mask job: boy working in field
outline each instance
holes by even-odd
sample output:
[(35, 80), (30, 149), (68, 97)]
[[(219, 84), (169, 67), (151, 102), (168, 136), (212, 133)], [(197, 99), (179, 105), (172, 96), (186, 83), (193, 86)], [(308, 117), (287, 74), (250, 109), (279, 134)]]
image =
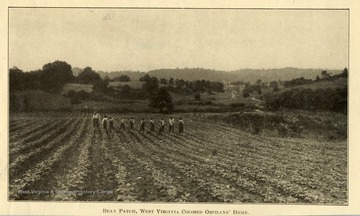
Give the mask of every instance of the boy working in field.
[(159, 133), (165, 132), (164, 131), (165, 127), (165, 122), (163, 118), (161, 118), (160, 122), (160, 126)]
[(125, 130), (125, 120), (126, 119), (122, 118), (120, 124), (120, 130)]
[(172, 117), (170, 118), (169, 119), (169, 133), (173, 133), (174, 131), (174, 118)]
[(130, 130), (133, 130), (134, 129), (134, 125), (135, 121), (133, 117), (131, 117), (130, 122)]
[(95, 127), (96, 122), (95, 124), (95, 118), (96, 114), (95, 112), (92, 116), (93, 126)]
[(180, 118), (179, 121), (179, 133), (183, 133), (184, 127), (184, 122), (182, 118)]
[(155, 124), (153, 118), (151, 118), (149, 122), (150, 122), (150, 132), (154, 132), (155, 130)]
[(143, 118), (140, 123), (140, 130), (138, 131), (143, 132), (145, 131), (145, 122), (144, 118)]
[(94, 113), (92, 117), (93, 122), (93, 126), (95, 127), (98, 127), (99, 125), (99, 115), (96, 113)]
[(107, 132), (108, 132), (107, 127), (108, 123), (108, 119), (106, 115), (105, 115), (102, 121), (103, 129)]
[(109, 117), (109, 127), (110, 133), (114, 128), (114, 121), (112, 117)]

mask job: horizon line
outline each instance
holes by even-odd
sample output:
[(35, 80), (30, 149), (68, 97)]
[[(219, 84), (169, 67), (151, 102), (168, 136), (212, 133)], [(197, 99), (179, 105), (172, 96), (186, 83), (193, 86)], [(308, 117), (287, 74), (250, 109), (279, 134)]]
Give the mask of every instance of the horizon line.
[[(108, 71), (110, 70), (100, 70), (102, 69), (97, 70), (90, 66), (81, 67), (77, 66), (72, 66), (68, 63), (71, 67), (71, 69), (77, 68), (79, 69), (83, 69), (87, 67), (89, 67), (96, 72), (112, 73), (113, 72), (134, 72), (147, 73), (152, 71), (161, 70), (174, 70), (195, 69), (200, 69), (213, 71), (224, 72), (235, 72), (243, 70), (273, 70), (290, 69), (311, 70), (342, 70), (346, 68), (349, 69), (347, 65), (343, 68), (320, 68), (322, 67), (317, 68), (313, 68), (307, 67), (309, 68), (294, 67), (288, 66), (284, 67), (268, 68), (246, 68), (248, 67), (231, 70), (227, 70), (211, 68), (195, 67), (185, 67), (165, 68), (161, 68), (153, 69), (145, 71), (141, 70), (134, 70), (128, 69), (114, 70)], [(11, 66), (13, 67), (9, 67), (9, 70), (15, 67), (23, 71), (24, 72), (30, 72), (39, 70), (43, 70), (41, 68), (30, 70), (25, 71), (15, 65)], [(52, 63), (54, 62), (49, 62)]]

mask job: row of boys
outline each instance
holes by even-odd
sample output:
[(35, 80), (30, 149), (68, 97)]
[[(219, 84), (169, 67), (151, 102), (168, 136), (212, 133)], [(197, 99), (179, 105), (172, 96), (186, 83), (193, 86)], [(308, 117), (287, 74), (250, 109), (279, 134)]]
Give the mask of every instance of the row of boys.
[[(102, 124), (103, 128), (107, 131), (108, 125), (109, 125), (110, 132), (113, 128), (114, 130), (114, 119), (111, 117), (107, 118), (106, 114), (104, 117), (102, 120)], [(99, 127), (100, 114), (96, 113), (92, 116), (92, 118), (94, 127)], [(168, 121), (169, 121), (169, 133), (174, 133), (175, 123), (174, 117), (170, 117)], [(160, 124), (159, 133), (164, 132), (165, 130), (165, 122), (163, 118), (160, 119)], [(179, 125), (179, 133), (182, 133), (184, 130), (184, 122), (182, 118), (180, 118), (178, 123)], [(150, 125), (150, 132), (155, 132), (155, 123), (152, 117), (149, 121)], [(145, 120), (143, 117), (140, 123), (140, 127), (139, 131), (144, 133), (145, 129)], [(133, 117), (131, 117), (129, 121), (130, 125), (130, 130), (134, 130), (135, 121)], [(121, 130), (125, 130), (125, 118), (122, 118), (120, 122), (120, 128)]]

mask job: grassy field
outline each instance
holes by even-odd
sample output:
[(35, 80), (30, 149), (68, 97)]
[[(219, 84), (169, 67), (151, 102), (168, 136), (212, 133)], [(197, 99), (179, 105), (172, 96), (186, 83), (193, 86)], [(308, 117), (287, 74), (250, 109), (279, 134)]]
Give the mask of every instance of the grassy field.
[(65, 94), (71, 90), (78, 92), (79, 91), (84, 91), (88, 93), (91, 93), (93, 90), (93, 85), (89, 84), (83, 84), (71, 83), (67, 83), (69, 84), (65, 84), (63, 87), (61, 94)]
[[(202, 102), (206, 102), (209, 101), (213, 104), (217, 104), (228, 105), (235, 103), (244, 103), (250, 105), (252, 105), (258, 103), (258, 101), (256, 101), (251, 97), (245, 98), (240, 94), (236, 94), (234, 99), (232, 96), (233, 96), (231, 92), (223, 92), (210, 94), (206, 92), (202, 93), (200, 93), (201, 99)], [(172, 92), (170, 93), (175, 103), (181, 103), (194, 102), (195, 100), (194, 98), (195, 94), (186, 95), (178, 94)]]
[(52, 110), (69, 109), (72, 107), (69, 99), (64, 97), (60, 95), (56, 95), (48, 93), (43, 91), (37, 90), (30, 90), (26, 91), (19, 91), (10, 95), (10, 109), (15, 111), (32, 110)]
[[(162, 134), (157, 133), (160, 118), (169, 116), (154, 114), (108, 114), (115, 118), (115, 130), (109, 131), (92, 126), (91, 113), (79, 112), (48, 112), (44, 113), (11, 113), (9, 125), (9, 200), (57, 200), (70, 201), (74, 200), (165, 202), (220, 202), (243, 203), (301, 203), (347, 205), (347, 140), (317, 140), (305, 137), (301, 138), (257, 135), (242, 129), (235, 124), (230, 125), (224, 113), (223, 120), (211, 118), (211, 114), (182, 113), (173, 115), (176, 120), (175, 133), (170, 134), (166, 132)], [(139, 132), (139, 120), (144, 117), (148, 120), (151, 116), (156, 122), (156, 132)], [(122, 117), (127, 118), (135, 117), (135, 130), (130, 132), (127, 123), (125, 132), (119, 129), (119, 122)], [(177, 121), (181, 116), (185, 122), (185, 132), (179, 134)], [(32, 190), (36, 193), (25, 193)], [(150, 127), (147, 122), (146, 131)]]
[(120, 112), (125, 112), (129, 111), (136, 112), (146, 112), (151, 110), (148, 105), (148, 102), (145, 100), (120, 100), (118, 101), (111, 102), (101, 101), (84, 101), (80, 104), (75, 105), (73, 106), (74, 110), (82, 110), (86, 109), (96, 111), (102, 111), (107, 112), (113, 110)]
[[(313, 82), (313, 83), (296, 86), (287, 88), (280, 89), (279, 93), (293, 89), (305, 89), (309, 88), (313, 90), (319, 89), (336, 88), (347, 88), (348, 84), (348, 79), (344, 77), (340, 77), (333, 80), (324, 80), (317, 82)], [(271, 87), (270, 89), (272, 90)]]
[(125, 82), (116, 81), (112, 82), (109, 82), (109, 86), (116, 87), (122, 87), (126, 85), (127, 85), (134, 89), (141, 89), (143, 84), (145, 83), (143, 82), (137, 81)]

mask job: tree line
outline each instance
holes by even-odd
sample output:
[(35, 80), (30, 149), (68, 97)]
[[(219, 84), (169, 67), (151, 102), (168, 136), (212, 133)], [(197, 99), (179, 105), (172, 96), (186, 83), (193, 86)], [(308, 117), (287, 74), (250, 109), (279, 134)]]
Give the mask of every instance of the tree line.
[(25, 72), (15, 67), (11, 68), (9, 72), (10, 88), (11, 92), (17, 91), (28, 90), (43, 90), (43, 91), (55, 94), (61, 93), (62, 88), (64, 84), (68, 83), (91, 84), (93, 85), (93, 90), (96, 92), (105, 92), (108, 85), (108, 80), (104, 80), (90, 67), (86, 67), (76, 78), (73, 74), (71, 69), (72, 67), (68, 63), (61, 61), (54, 61), (56, 62), (45, 64), (41, 70), (37, 70), (28, 72)]
[(41, 70), (37, 70), (28, 72), (24, 72), (18, 68), (14, 67), (10, 69), (9, 79), (10, 83), (10, 92), (25, 90), (34, 90), (39, 89), (51, 93), (58, 93), (61, 91), (62, 87), (65, 83), (74, 82), (75, 78), (72, 73), (71, 66), (65, 62), (59, 61), (54, 61), (56, 62), (45, 64)]
[(280, 89), (280, 85), (284, 89), (290, 88), (303, 85), (326, 81), (332, 81), (342, 77), (348, 77), (348, 69), (344, 68), (343, 72), (335, 75), (325, 70), (321, 71), (320, 76), (319, 75), (314, 79), (316, 80), (308, 79), (303, 78), (305, 77), (296, 78), (289, 80), (283, 81), (279, 80), (279, 81), (264, 82), (263, 83), (261, 79), (258, 79), (254, 84), (248, 83), (250, 82), (239, 81), (231, 82), (231, 85), (243, 85), (245, 86), (242, 92), (243, 93), (243, 97), (246, 98), (255, 93), (260, 96), (262, 95), (264, 89), (272, 88), (274, 92), (278, 92)]
[(168, 89), (173, 92), (185, 94), (188, 94), (196, 92), (224, 92), (224, 84), (220, 82), (216, 81), (212, 81), (201, 79), (203, 80), (198, 80), (190, 81), (182, 79), (178, 79), (170, 78), (168, 80), (164, 78), (160, 78), (160, 80), (156, 77), (152, 77), (148, 74), (146, 74), (146, 75), (140, 78), (139, 81), (144, 82), (154, 82), (166, 85), (168, 85)]
[[(44, 65), (41, 70), (26, 72), (14, 67), (9, 70), (10, 88), (11, 93), (18, 91), (31, 90), (40, 90), (54, 94), (60, 94), (64, 84), (68, 83), (89, 84), (93, 85), (93, 91), (89, 93), (82, 90), (78, 91), (70, 90), (65, 96), (69, 97), (72, 103), (79, 103), (83, 100), (105, 100), (104, 94), (114, 98), (148, 99), (149, 99), (149, 106), (151, 107), (160, 109), (160, 111), (173, 112), (174, 106), (171, 97), (166, 87), (159, 88), (159, 82), (157, 78), (153, 77), (144, 83), (142, 89), (131, 89), (130, 86), (126, 85), (119, 91), (109, 86), (110, 79), (106, 77), (102, 79), (99, 74), (90, 67), (84, 68), (76, 78), (73, 74), (71, 65), (63, 61), (56, 61)], [(119, 80), (128, 80), (128, 77), (122, 76)]]
[(265, 103), (266, 108), (275, 111), (281, 108), (309, 110), (314, 110), (331, 111), (343, 113), (347, 114), (347, 100), (348, 92), (347, 88), (331, 88), (321, 89), (321, 88), (314, 90), (310, 88), (295, 88), (283, 92), (279, 94), (268, 94), (264, 95)]

